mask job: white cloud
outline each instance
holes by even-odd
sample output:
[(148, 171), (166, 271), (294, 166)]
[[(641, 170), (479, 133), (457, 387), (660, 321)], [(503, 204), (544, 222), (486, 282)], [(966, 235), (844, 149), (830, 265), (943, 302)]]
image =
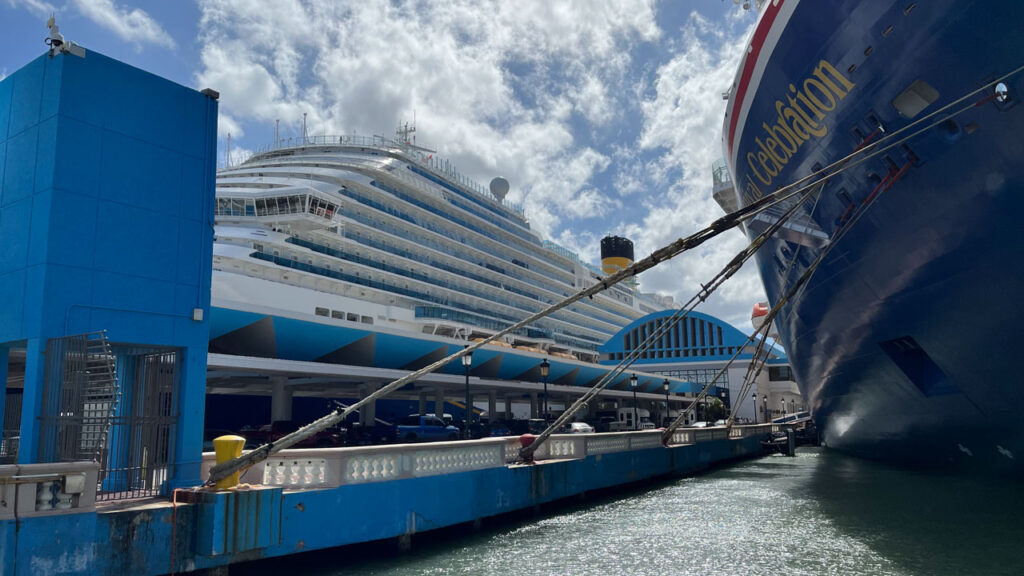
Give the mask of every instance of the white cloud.
[[(170, 48), (174, 48), (176, 44), (169, 34), (146, 12), (138, 8), (128, 9), (117, 6), (112, 0), (71, 0), (76, 8), (85, 16), (100, 26), (109, 30), (125, 41), (136, 45), (149, 44)], [(29, 0), (34, 3), (38, 0)]]
[[(513, 184), (508, 201), (523, 204), (535, 230), (596, 263), (600, 237), (613, 232), (635, 240), (637, 257), (704, 226), (722, 214), (711, 198), (710, 164), (719, 156), (723, 103), (719, 94), (730, 85), (751, 18), (727, 18), (723, 27), (692, 14), (681, 30), (663, 31), (656, 25), (654, 0), (622, 0), (520, 3), (491, 0), (452, 0), (443, 4), (410, 0), (369, 0), (342, 4), (301, 1), (199, 0), (202, 68), (196, 73), (196, 83), (221, 92), (221, 136), (229, 129), (242, 146), (258, 147), (267, 141), (241, 142), (280, 120), (282, 137), (300, 134), (303, 112), (308, 114), (309, 134), (385, 134), (417, 112), (418, 144), (432, 147), (482, 184), (501, 174)], [(741, 234), (732, 232), (692, 253), (643, 274), (641, 287), (685, 300), (746, 244)], [(701, 309), (746, 328), (751, 304), (764, 296), (751, 265)], [(672, 57), (656, 61), (634, 61), (638, 54), (664, 53), (665, 46)]]
[(56, 13), (56, 8), (51, 4), (42, 0), (7, 0), (7, 4), (14, 8), (23, 7), (44, 21), (52, 13)]
[[(711, 164), (721, 156), (720, 133), (725, 104), (720, 95), (731, 83), (749, 31), (739, 28), (714, 26), (694, 12), (690, 17), (679, 38), (680, 50), (673, 59), (659, 68), (654, 82), (655, 94), (641, 103), (645, 123), (639, 144), (646, 151), (661, 152), (644, 166), (644, 173), (649, 174), (653, 185), (662, 192), (647, 195), (648, 213), (641, 223), (626, 226), (624, 232), (635, 241), (638, 259), (673, 240), (701, 229), (723, 214), (712, 198)], [(640, 276), (643, 290), (671, 294), (680, 302), (687, 300), (727, 264), (748, 242), (739, 231), (729, 232)], [(765, 297), (754, 263), (749, 263), (700, 308), (745, 330), (749, 329), (750, 306)]]
[(580, 119), (594, 127), (614, 119), (616, 93), (611, 90), (628, 70), (630, 44), (658, 39), (652, 3), (647, 0), (609, 0), (602, 2), (536, 3), (529, 6), (495, 0), (430, 3), (371, 0), (339, 6), (331, 3), (200, 0), (202, 63), (196, 82), (222, 92), (221, 110), (240, 123), (254, 122), (269, 126), (280, 118), (283, 133), (298, 134), (303, 112), (307, 112), (310, 134), (384, 134), (417, 111), (418, 143), (436, 148), (442, 156), (451, 158), (464, 172), (484, 183), (501, 172), (514, 186), (508, 200), (525, 203), (535, 228), (550, 236), (564, 219), (599, 215), (603, 193), (590, 180), (609, 166), (607, 156), (581, 142), (571, 126)]

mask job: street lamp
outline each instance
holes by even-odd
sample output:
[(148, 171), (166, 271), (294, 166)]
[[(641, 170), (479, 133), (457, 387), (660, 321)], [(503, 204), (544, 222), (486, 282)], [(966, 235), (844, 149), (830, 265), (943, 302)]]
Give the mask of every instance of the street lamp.
[(729, 410), (726, 404), (727, 396), (727, 391), (723, 388), (720, 392), (721, 399), (723, 410), (724, 419), (728, 419)]
[(637, 396), (638, 378), (634, 373), (629, 380), (629, 384), (632, 389), (633, 393), (634, 401), (634, 417), (633, 421), (634, 429), (635, 430), (639, 428), (638, 418), (637, 401)]
[(762, 400), (762, 410), (764, 414), (765, 419), (765, 423), (770, 422), (770, 418), (767, 409), (767, 402), (768, 398), (767, 395), (763, 395)]
[(757, 395), (755, 391), (753, 394), (752, 392), (752, 403), (754, 415), (754, 424), (756, 425), (758, 422), (757, 414), (756, 409), (756, 405)]
[(791, 398), (790, 403), (791, 408), (790, 413), (794, 413), (796, 412), (795, 407), (795, 399), (792, 399)]
[[(472, 422), (471, 401), (469, 382), (469, 373), (472, 362), (472, 352), (469, 352), (460, 358), (465, 371), (465, 431), (468, 438), (469, 432), (469, 427)], [(468, 344), (465, 348), (469, 348)]]
[[(666, 378), (663, 382), (663, 390), (665, 394), (666, 400), (665, 408), (666, 408), (666, 416), (665, 420), (671, 420), (669, 401), (670, 381)], [(667, 425), (669, 423), (663, 421), (663, 425)]]
[(540, 374), (542, 378), (544, 390), (543, 395), (543, 417), (546, 424), (548, 421), (548, 405), (547, 382), (549, 373), (550, 365), (546, 358), (545, 358), (540, 365)]
[(785, 416), (786, 411), (785, 408), (786, 403), (784, 398), (780, 398), (782, 416)]

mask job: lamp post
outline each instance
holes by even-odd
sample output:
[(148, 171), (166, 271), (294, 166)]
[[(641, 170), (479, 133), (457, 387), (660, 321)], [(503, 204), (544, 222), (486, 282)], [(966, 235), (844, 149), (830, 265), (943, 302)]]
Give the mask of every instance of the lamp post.
[(540, 372), (543, 382), (543, 405), (542, 403), (543, 417), (546, 424), (548, 421), (548, 405), (547, 382), (549, 373), (550, 365), (546, 358), (545, 358), (540, 365)]
[(767, 395), (763, 395), (762, 400), (762, 410), (764, 414), (765, 419), (765, 423), (769, 423), (770, 419), (769, 415), (767, 411), (767, 399), (768, 401)]
[(629, 380), (630, 387), (632, 388), (634, 400), (634, 406), (633, 404), (634, 412), (634, 418), (633, 420), (634, 430), (639, 429), (638, 422), (637, 397), (638, 378), (634, 373)]
[(782, 416), (785, 416), (786, 412), (785, 408), (786, 404), (785, 398), (781, 398), (780, 400)]
[(723, 409), (723, 413), (724, 419), (728, 419), (729, 410), (726, 404), (727, 396), (727, 391), (724, 389), (720, 390), (720, 395)]
[[(665, 420), (671, 420), (669, 401), (670, 381), (666, 378), (663, 382), (663, 390), (665, 394), (666, 400), (665, 408), (666, 408), (666, 416)], [(663, 421), (663, 425), (667, 425), (669, 423)]]
[(757, 395), (756, 392), (752, 393), (752, 403), (754, 415), (754, 424), (756, 425), (758, 422), (756, 407), (756, 405)]
[(469, 427), (472, 422), (471, 401), (469, 382), (469, 373), (472, 362), (472, 351), (464, 355), (461, 359), (465, 372), (465, 417), (464, 421), (465, 425), (465, 432), (468, 439), (469, 434)]

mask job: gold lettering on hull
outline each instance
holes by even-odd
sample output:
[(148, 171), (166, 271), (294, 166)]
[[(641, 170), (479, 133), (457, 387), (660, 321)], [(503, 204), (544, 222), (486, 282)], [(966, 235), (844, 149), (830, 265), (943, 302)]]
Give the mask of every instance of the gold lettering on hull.
[(761, 198), (762, 193), (758, 183), (768, 187), (805, 142), (813, 138), (823, 138), (829, 130), (823, 122), (856, 85), (825, 60), (821, 60), (811, 74), (800, 83), (787, 86), (789, 93), (775, 102), (776, 117), (772, 123), (765, 122), (761, 124), (762, 132), (754, 138), (755, 148), (745, 156), (753, 178), (748, 175), (744, 190), (753, 199)]

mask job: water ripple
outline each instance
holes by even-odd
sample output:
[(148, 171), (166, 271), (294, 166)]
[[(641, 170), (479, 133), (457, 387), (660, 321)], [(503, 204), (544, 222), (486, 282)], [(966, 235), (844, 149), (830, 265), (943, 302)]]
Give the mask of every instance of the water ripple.
[(999, 484), (983, 479), (940, 476), (909, 472), (814, 449), (801, 451), (795, 459), (772, 455), (611, 499), (593, 501), (518, 525), (508, 523), (471, 536), (453, 536), (451, 540), (418, 548), (401, 557), (315, 568), (311, 573), (334, 576), (492, 575), (497, 576), (585, 575), (602, 576), (626, 575), (849, 576), (917, 576), (977, 574), (1024, 574), (1024, 558), (1018, 544), (1024, 540), (1024, 496), (1018, 484)]

